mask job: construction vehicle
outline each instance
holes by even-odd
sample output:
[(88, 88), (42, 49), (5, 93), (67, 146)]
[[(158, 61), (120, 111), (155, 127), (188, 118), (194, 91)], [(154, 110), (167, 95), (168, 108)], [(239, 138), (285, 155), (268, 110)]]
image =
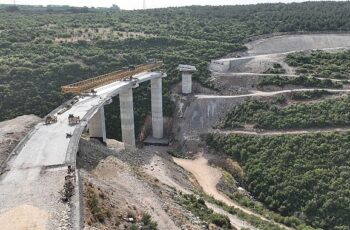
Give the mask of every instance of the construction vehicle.
[(69, 125), (74, 126), (72, 125), (76, 125), (80, 123), (80, 117), (78, 116), (75, 117), (73, 114), (69, 114), (68, 121)]
[(128, 69), (131, 71), (136, 70), (136, 66), (134, 65), (129, 65)]
[(150, 63), (133, 66), (133, 65), (126, 67), (121, 70), (110, 73), (93, 78), (85, 80), (79, 82), (64, 86), (62, 86), (62, 93), (71, 93), (80, 94), (84, 93), (89, 92), (93, 89), (109, 84), (116, 81), (122, 81), (123, 79), (127, 79), (135, 75), (143, 72), (152, 71), (159, 68), (163, 66), (163, 62), (159, 61), (155, 61)]
[(58, 115), (61, 115), (70, 109), (72, 107), (69, 105), (64, 106), (60, 111), (59, 109)]
[(90, 94), (94, 96), (98, 93), (97, 92), (95, 89), (91, 89), (90, 93), (92, 93)]
[(79, 98), (80, 97), (76, 96), (71, 100), (70, 105), (72, 106), (78, 102), (79, 100)]
[(78, 102), (79, 101), (79, 97), (77, 96), (75, 97), (60, 110), (59, 109), (58, 115), (61, 115), (72, 108), (72, 106)]
[(45, 121), (45, 125), (47, 125), (52, 124), (57, 122), (57, 117), (56, 116), (52, 116), (50, 115), (46, 117)]
[(124, 78), (123, 81), (130, 81), (135, 80), (137, 79), (132, 76), (127, 77), (129, 78)]

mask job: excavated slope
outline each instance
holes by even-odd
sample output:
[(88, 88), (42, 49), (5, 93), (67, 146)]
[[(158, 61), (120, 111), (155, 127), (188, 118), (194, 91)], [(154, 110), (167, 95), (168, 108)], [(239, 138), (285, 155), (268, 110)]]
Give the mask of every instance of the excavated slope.
[(248, 54), (249, 56), (265, 54), (280, 53), (295, 51), (309, 50), (314, 49), (339, 48), (337, 47), (350, 47), (350, 33), (345, 33), (343, 34), (316, 34), (294, 35), (286, 35), (273, 37), (265, 39), (257, 40), (247, 44), (246, 45), (248, 49)]

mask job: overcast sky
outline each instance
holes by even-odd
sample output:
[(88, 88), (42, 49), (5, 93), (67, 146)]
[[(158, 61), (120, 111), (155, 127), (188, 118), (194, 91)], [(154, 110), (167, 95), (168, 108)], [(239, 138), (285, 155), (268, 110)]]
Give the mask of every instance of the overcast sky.
[[(1, 0), (0, 1), (1, 4), (11, 4), (15, 1), (17, 5), (18, 4), (45, 5), (61, 5), (82, 6), (86, 6), (105, 7), (109, 7), (115, 4), (119, 6), (123, 9), (141, 9), (143, 6), (143, 0)], [(146, 0), (146, 7), (149, 8), (167, 7), (172, 6), (200, 5), (228, 5), (247, 4), (251, 4), (267, 2), (271, 3), (284, 2), (303, 2), (303, 0)]]

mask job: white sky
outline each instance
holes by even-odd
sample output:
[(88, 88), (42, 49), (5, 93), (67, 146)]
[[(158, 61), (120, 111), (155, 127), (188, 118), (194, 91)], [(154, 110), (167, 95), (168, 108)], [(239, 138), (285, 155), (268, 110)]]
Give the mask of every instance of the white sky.
[[(16, 4), (25, 5), (60, 5), (83, 6), (87, 6), (89, 7), (93, 6), (98, 7), (109, 7), (115, 4), (119, 6), (123, 9), (141, 9), (143, 6), (143, 0), (45, 0), (0, 0), (0, 4), (11, 4), (16, 1)], [(175, 6), (198, 5), (228, 5), (247, 4), (251, 4), (267, 2), (271, 3), (284, 2), (302, 2), (306, 0), (146, 0), (146, 8), (154, 8)]]

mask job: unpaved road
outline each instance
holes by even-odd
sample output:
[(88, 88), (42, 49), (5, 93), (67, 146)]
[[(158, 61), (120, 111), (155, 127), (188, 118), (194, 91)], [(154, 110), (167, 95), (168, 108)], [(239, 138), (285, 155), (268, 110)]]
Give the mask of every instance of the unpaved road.
[(236, 216), (229, 213), (225, 211), (220, 207), (214, 204), (207, 202), (206, 201), (206, 206), (211, 209), (215, 212), (226, 216), (230, 219), (231, 224), (235, 227), (240, 230), (241, 229), (257, 230), (258, 229), (252, 226), (248, 223), (241, 220)]
[(198, 99), (212, 99), (219, 98), (217, 99), (223, 98), (221, 99), (230, 98), (240, 98), (244, 97), (263, 96), (274, 96), (280, 94), (290, 93), (295, 92), (303, 92), (319, 90), (325, 90), (331, 92), (336, 92), (340, 93), (343, 92), (345, 93), (350, 92), (350, 89), (345, 89), (339, 90), (335, 89), (315, 88), (307, 88), (305, 89), (294, 89), (290, 90), (270, 91), (260, 91), (256, 90), (254, 91), (250, 91), (253, 92), (249, 94), (237, 95), (201, 95), (203, 94), (196, 95), (194, 96)]
[[(143, 166), (146, 173), (156, 178), (161, 182), (182, 192), (186, 194), (194, 194), (186, 188), (177, 181), (175, 181), (173, 175), (174, 175), (174, 171), (168, 168), (170, 164), (163, 164), (163, 159), (156, 155), (151, 160), (150, 164)], [(236, 216), (231, 214), (224, 210), (220, 207), (212, 203), (206, 202), (206, 206), (211, 209), (215, 212), (228, 216), (232, 225), (238, 229), (246, 228), (254, 230), (256, 229), (251, 225), (247, 222), (240, 219)], [(212, 173), (216, 174), (214, 180), (211, 182), (217, 184), (221, 177), (220, 172), (217, 172), (218, 170), (214, 168), (213, 169)], [(183, 159), (173, 158), (173, 160), (181, 160)], [(207, 188), (210, 188), (209, 183)]]
[[(232, 73), (224, 73), (216, 72), (212, 72), (212, 76), (214, 77), (227, 76), (233, 77), (236, 76), (262, 76), (260, 77), (269, 76), (276, 76), (285, 77), (296, 78), (301, 76), (302, 75), (290, 74), (274, 74), (258, 73), (248, 72), (236, 73), (230, 72)], [(316, 79), (323, 80), (330, 80), (336, 82), (341, 82), (348, 79), (339, 79), (327, 78), (315, 77)]]
[[(242, 211), (247, 214), (253, 215), (265, 221), (272, 222), (274, 221), (269, 220), (262, 216), (234, 202), (229, 198), (223, 194), (218, 191), (216, 187), (219, 181), (222, 176), (221, 170), (215, 168), (208, 165), (208, 161), (201, 152), (194, 160), (177, 158), (173, 158), (174, 162), (189, 172), (193, 174), (205, 193), (213, 197), (217, 200), (224, 202), (225, 204), (241, 210)], [(247, 226), (242, 225), (242, 220), (237, 219), (236, 225), (242, 228), (247, 228)], [(282, 227), (287, 228), (287, 227), (280, 225)]]
[(307, 134), (314, 133), (318, 133), (337, 132), (350, 132), (350, 128), (326, 128), (322, 129), (318, 129), (298, 130), (293, 130), (287, 131), (289, 130), (277, 131), (264, 131), (260, 132), (256, 131), (234, 130), (213, 130), (213, 133), (228, 134), (237, 134), (250, 135), (269, 136), (288, 135)]
[(226, 196), (222, 194), (217, 190), (216, 186), (222, 176), (222, 174), (219, 169), (212, 167), (208, 165), (208, 160), (201, 153), (193, 160), (189, 159), (173, 158), (174, 162), (185, 169), (187, 171), (193, 174), (205, 193), (212, 196), (216, 199), (236, 208), (238, 208), (246, 212), (246, 213), (254, 215), (254, 213), (246, 209), (235, 203), (230, 199)]

